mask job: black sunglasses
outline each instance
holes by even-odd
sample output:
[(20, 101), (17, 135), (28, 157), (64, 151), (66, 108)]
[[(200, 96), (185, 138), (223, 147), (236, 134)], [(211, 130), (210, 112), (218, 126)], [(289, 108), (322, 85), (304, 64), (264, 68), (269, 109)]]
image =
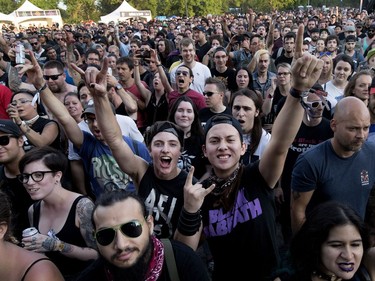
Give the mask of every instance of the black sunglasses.
[(139, 237), (142, 233), (142, 225), (139, 221), (135, 220), (129, 222), (112, 227), (108, 228), (105, 228), (100, 230), (95, 233), (95, 238), (98, 243), (103, 246), (106, 246), (112, 243), (115, 237), (117, 230), (120, 230), (122, 234), (128, 237), (133, 238)]
[(51, 75), (43, 75), (43, 78), (48, 81), (50, 79), (52, 79), (54, 81), (58, 79), (58, 77), (62, 75), (64, 73), (59, 73), (61, 74)]
[(16, 138), (17, 138), (16, 136), (12, 135), (2, 135), (4, 136), (0, 136), (0, 144), (1, 146), (5, 146), (9, 144), (10, 140), (11, 137)]
[(180, 76), (181, 75), (187, 77), (189, 76), (189, 72), (187, 71), (177, 71), (176, 74), (176, 76)]
[(38, 45), (39, 42), (33, 42), (35, 43), (30, 43), (30, 44), (35, 46)]
[(209, 97), (210, 97), (217, 92), (213, 92), (207, 91), (208, 92), (203, 92), (203, 95)]

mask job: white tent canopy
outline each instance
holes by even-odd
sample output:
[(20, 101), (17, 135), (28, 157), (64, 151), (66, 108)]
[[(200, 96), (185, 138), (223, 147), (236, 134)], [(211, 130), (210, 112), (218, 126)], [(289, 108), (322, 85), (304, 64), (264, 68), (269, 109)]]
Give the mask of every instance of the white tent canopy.
[(111, 21), (117, 22), (118, 21), (122, 21), (131, 18), (146, 18), (147, 21), (150, 21), (152, 19), (151, 12), (150, 10), (138, 10), (133, 7), (125, 0), (124, 0), (122, 4), (115, 10), (111, 13), (107, 15), (103, 16), (101, 16), (101, 21), (105, 23), (109, 23)]
[[(6, 15), (6, 20), (11, 22), (18, 27), (22, 26), (27, 28), (31, 24), (39, 27), (44, 26), (52, 26), (53, 23), (58, 23), (61, 27), (63, 24), (59, 9), (49, 10), (44, 10), (36, 6), (27, 0), (19, 7), (19, 8), (8, 15)], [(4, 22), (3, 18), (1, 18), (0, 21)]]

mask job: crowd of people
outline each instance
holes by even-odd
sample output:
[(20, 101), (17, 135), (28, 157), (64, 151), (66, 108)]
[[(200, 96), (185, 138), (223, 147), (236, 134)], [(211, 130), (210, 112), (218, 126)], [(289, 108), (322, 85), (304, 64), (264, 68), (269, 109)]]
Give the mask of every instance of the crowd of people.
[[(375, 161), (371, 156), (375, 149), (375, 16), (354, 8), (329, 8), (263, 13), (250, 9), (246, 14), (145, 21), (138, 19), (106, 23), (19, 28), (4, 25), (0, 45), (0, 280), (200, 280), (313, 281), (336, 280), (375, 280), (375, 203), (374, 199)], [(25, 63), (16, 61), (20, 43), (25, 47)], [(24, 230), (33, 226), (38, 233), (26, 237)]]

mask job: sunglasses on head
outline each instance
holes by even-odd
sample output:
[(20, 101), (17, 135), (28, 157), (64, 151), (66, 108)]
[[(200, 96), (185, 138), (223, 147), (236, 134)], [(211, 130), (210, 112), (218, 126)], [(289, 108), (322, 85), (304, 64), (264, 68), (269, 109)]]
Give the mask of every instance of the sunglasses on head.
[(51, 75), (43, 75), (43, 78), (48, 81), (50, 79), (52, 79), (54, 81), (58, 79), (63, 73), (59, 73), (61, 74)]
[(9, 144), (10, 140), (11, 137), (16, 138), (17, 138), (16, 136), (12, 135), (2, 135), (4, 136), (0, 136), (0, 144), (1, 146), (5, 146)]
[(139, 237), (142, 233), (142, 225), (139, 221), (135, 220), (129, 222), (112, 227), (102, 229), (98, 230), (95, 234), (95, 238), (98, 243), (103, 246), (106, 246), (112, 243), (115, 238), (117, 230), (120, 230), (122, 234), (128, 237), (133, 238)]
[(176, 74), (176, 76), (178, 76), (182, 75), (186, 77), (190, 76), (189, 75), (189, 72), (187, 71), (177, 71)]

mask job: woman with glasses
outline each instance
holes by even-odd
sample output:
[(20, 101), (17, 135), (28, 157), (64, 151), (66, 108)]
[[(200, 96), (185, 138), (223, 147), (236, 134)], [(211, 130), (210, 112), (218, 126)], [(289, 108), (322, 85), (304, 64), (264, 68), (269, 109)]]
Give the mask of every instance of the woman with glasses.
[(63, 147), (60, 137), (60, 130), (57, 122), (39, 115), (42, 111), (40, 106), (38, 103), (38, 96), (28, 90), (20, 90), (13, 95), (7, 110), (8, 114), (15, 124), (17, 124), (24, 135), (24, 150), (27, 151), (34, 147), (41, 147), (47, 145), (60, 150), (64, 148)]
[(28, 251), (16, 245), (17, 242), (12, 235), (12, 221), (14, 218), (12, 212), (12, 206), (7, 196), (0, 190), (0, 280), (8, 281), (13, 280), (38, 281), (63, 281), (64, 279), (56, 266), (51, 261), (42, 254)]
[(93, 202), (87, 197), (69, 190), (62, 186), (62, 181), (68, 165), (68, 160), (62, 153), (50, 147), (46, 146), (39, 148), (35, 148), (25, 154), (19, 163), (20, 174), (18, 178), (23, 184), (30, 197), (36, 202), (30, 207), (28, 212), (30, 224), (40, 232), (32, 237), (26, 237), (22, 239), (26, 249), (30, 251), (45, 253), (58, 267), (66, 280), (68, 280), (88, 265), (90, 261), (98, 257), (95, 244), (92, 234), (92, 229), (91, 216), (93, 208)]
[(276, 75), (276, 79), (272, 80), (272, 86), (267, 90), (268, 94), (267, 94), (262, 107), (263, 112), (264, 116), (263, 120), (263, 124), (267, 124), (268, 128), (272, 129), (272, 124), (273, 124), (277, 114), (277, 107), (280, 100), (287, 96), (290, 90), (291, 86), (291, 78), (292, 80), (291, 71), (291, 65), (287, 63), (279, 63), (277, 66)]
[(351, 77), (344, 91), (344, 97), (350, 96), (354, 96), (358, 98), (364, 102), (366, 106), (368, 105), (370, 92), (369, 90), (371, 86), (372, 82), (372, 76), (370, 72), (366, 70), (361, 70), (363, 71), (358, 72)]

